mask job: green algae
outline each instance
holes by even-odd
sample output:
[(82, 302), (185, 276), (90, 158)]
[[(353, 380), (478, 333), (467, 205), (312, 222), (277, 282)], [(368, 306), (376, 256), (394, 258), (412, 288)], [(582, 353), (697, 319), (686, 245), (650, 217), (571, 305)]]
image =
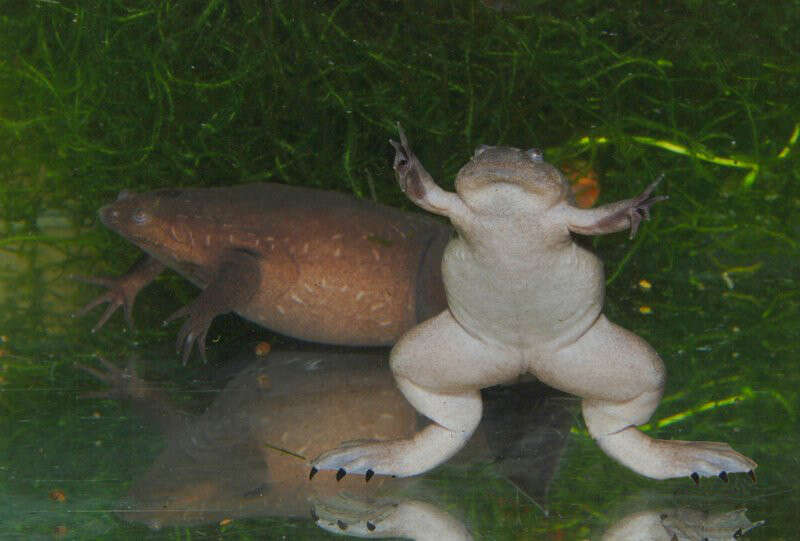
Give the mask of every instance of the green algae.
[[(667, 393), (649, 428), (654, 436), (727, 440), (760, 462), (759, 485), (706, 483), (690, 495), (750, 507), (752, 517), (768, 519), (764, 539), (791, 538), (798, 503), (796, 466), (798, 389), (800, 161), (797, 148), (800, 86), (800, 4), (673, 1), (650, 7), (622, 2), (516, 2), (499, 11), (478, 2), (148, 2), (144, 1), (6, 2), (0, 20), (0, 313), (0, 377), (0, 468), (3, 535), (50, 536), (55, 526), (66, 523), (76, 537), (187, 538), (223, 534), (237, 538), (323, 535), (315, 529), (284, 521), (238, 521), (231, 525), (150, 533), (115, 523), (109, 508), (158, 450), (157, 442), (130, 432), (126, 410), (115, 403), (91, 403), (75, 398), (93, 384), (71, 367), (97, 351), (119, 359), (148, 345), (171, 343), (173, 329), (159, 329), (159, 320), (195, 292), (172, 274), (162, 278), (136, 303), (137, 332), (127, 333), (118, 317), (101, 334), (88, 336), (93, 320), (67, 317), (92, 293), (67, 281), (69, 273), (120, 272), (136, 255), (96, 224), (96, 210), (120, 190), (273, 181), (334, 189), (411, 209), (393, 181), (388, 141), (400, 120), (425, 165), (445, 188), (478, 143), (541, 147), (555, 163), (586, 160), (601, 174), (601, 203), (632, 195), (663, 171), (669, 202), (658, 206), (633, 243), (621, 235), (591, 240), (608, 265), (608, 316), (645, 337), (663, 356), (671, 373)], [(577, 540), (598, 534), (610, 521), (618, 502), (634, 489), (689, 494), (694, 487), (681, 480), (658, 483), (642, 479), (609, 461), (585, 435), (577, 418), (569, 452), (552, 490), (550, 516), (489, 475), (479, 477), (487, 490), (461, 491), (461, 502), (479, 536), (495, 539), (555, 535)], [(227, 317), (216, 348), (225, 352), (258, 335), (283, 340)], [(154, 374), (183, 390), (204, 368), (174, 366)], [(56, 478), (64, 478), (71, 502), (60, 508), (46, 498)], [(119, 439), (129, 451), (122, 460), (105, 449)], [(635, 285), (644, 277), (654, 285), (648, 292)], [(96, 410), (109, 424), (87, 422)]]

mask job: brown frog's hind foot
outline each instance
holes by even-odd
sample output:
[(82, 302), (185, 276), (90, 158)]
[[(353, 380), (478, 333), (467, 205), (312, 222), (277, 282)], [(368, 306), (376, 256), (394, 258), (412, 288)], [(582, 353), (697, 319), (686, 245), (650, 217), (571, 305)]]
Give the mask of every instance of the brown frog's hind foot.
[(70, 278), (87, 284), (105, 287), (107, 291), (95, 298), (75, 313), (71, 317), (81, 317), (99, 305), (105, 303), (109, 304), (97, 323), (92, 329), (92, 333), (99, 331), (121, 305), (128, 328), (134, 330), (132, 311), (136, 297), (140, 291), (150, 283), (164, 270), (165, 266), (157, 260), (148, 256), (142, 256), (124, 275), (117, 277), (108, 277), (104, 276), (90, 277), (72, 275)]

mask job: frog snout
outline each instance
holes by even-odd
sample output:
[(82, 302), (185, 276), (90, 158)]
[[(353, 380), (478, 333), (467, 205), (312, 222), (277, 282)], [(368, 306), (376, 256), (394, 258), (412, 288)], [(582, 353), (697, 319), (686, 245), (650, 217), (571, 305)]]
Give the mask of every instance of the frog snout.
[(101, 207), (99, 211), (99, 216), (101, 221), (105, 226), (109, 227), (115, 223), (119, 222), (120, 215), (120, 211), (112, 204)]

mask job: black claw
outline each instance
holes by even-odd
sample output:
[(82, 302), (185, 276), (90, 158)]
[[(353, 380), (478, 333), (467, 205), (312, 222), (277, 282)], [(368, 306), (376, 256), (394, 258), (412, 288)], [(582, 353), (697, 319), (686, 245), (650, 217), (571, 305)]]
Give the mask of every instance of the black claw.
[(336, 480), (339, 481), (346, 475), (346, 471), (342, 468), (341, 468), (337, 471), (336, 476)]
[(367, 520), (366, 525), (367, 529), (370, 531), (374, 531), (376, 527), (372, 522), (368, 521)]
[(736, 530), (733, 535), (734, 538), (737, 539), (743, 536), (743, 532), (741, 528), (740, 528)]
[(694, 481), (696, 485), (699, 485), (700, 478), (697, 472), (693, 472), (691, 475), (692, 480)]
[(318, 469), (317, 468), (312, 466), (312, 467), (309, 474), (309, 480), (313, 479), (314, 476), (318, 473)]
[(310, 514), (312, 518), (315, 522), (319, 520), (319, 517), (315, 511), (316, 510), (312, 507), (310, 510)]
[(719, 477), (723, 482), (727, 483), (728, 481), (728, 476), (726, 472), (724, 470), (719, 473)]
[(337, 523), (338, 527), (342, 530), (346, 530), (347, 528), (347, 524), (345, 524), (342, 520), (338, 520)]
[(243, 496), (245, 498), (250, 498), (263, 497), (264, 493), (264, 485), (263, 485), (244, 493)]
[(366, 472), (365, 477), (365, 481), (368, 482), (370, 481), (374, 474), (374, 472), (372, 469), (368, 469)]
[(748, 472), (748, 476), (750, 477), (753, 483), (756, 483), (756, 478), (755, 474), (753, 470), (749, 470)]

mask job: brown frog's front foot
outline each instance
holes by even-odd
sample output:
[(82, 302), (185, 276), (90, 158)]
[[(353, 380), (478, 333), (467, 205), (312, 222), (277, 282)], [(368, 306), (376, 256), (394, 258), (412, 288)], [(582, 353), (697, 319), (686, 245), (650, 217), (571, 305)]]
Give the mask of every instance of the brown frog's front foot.
[(92, 300), (71, 316), (79, 317), (84, 315), (100, 304), (110, 303), (97, 323), (92, 329), (92, 333), (97, 332), (108, 320), (121, 305), (128, 328), (133, 329), (132, 307), (139, 289), (126, 281), (124, 276), (116, 278), (112, 277), (89, 277), (72, 275), (71, 279), (88, 284), (106, 287), (107, 291)]
[(666, 200), (670, 197), (663, 195), (651, 197), (651, 194), (663, 179), (664, 175), (663, 173), (654, 181), (638, 196), (631, 200), (631, 206), (626, 210), (630, 221), (630, 239), (634, 238), (642, 220), (650, 220), (650, 215), (649, 209), (652, 205), (658, 202)]
[(99, 276), (95, 277), (71, 276), (72, 279), (88, 284), (106, 287), (107, 291), (91, 301), (75, 313), (72, 317), (79, 317), (84, 315), (100, 304), (109, 303), (97, 324), (91, 329), (93, 333), (100, 330), (121, 305), (128, 328), (133, 329), (132, 311), (137, 294), (163, 271), (164, 265), (152, 258), (144, 257), (137, 261), (126, 274), (118, 277)]
[(125, 369), (121, 369), (101, 356), (96, 356), (104, 369), (100, 369), (79, 363), (75, 363), (76, 367), (86, 372), (98, 380), (108, 385), (107, 390), (85, 392), (81, 394), (79, 398), (100, 398), (121, 400), (130, 399), (143, 399), (148, 393), (148, 384), (136, 375), (135, 365), (133, 361), (129, 362)]

